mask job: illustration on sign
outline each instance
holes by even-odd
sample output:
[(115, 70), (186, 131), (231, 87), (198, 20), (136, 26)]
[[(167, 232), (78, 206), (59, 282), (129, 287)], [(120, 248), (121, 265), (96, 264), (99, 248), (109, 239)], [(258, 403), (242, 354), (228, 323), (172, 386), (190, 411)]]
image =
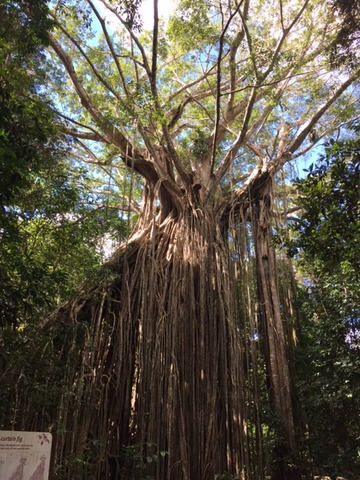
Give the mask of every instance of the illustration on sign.
[(51, 455), (52, 436), (50, 433), (36, 432), (28, 432), (0, 431), (0, 480), (48, 480)]

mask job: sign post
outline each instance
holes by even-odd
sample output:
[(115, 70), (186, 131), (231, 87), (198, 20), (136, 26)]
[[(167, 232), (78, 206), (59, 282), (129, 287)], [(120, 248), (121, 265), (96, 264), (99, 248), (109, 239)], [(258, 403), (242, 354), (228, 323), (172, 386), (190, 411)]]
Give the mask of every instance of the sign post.
[(44, 432), (0, 431), (0, 480), (49, 480), (49, 475), (51, 460), (52, 436), (50, 433)]

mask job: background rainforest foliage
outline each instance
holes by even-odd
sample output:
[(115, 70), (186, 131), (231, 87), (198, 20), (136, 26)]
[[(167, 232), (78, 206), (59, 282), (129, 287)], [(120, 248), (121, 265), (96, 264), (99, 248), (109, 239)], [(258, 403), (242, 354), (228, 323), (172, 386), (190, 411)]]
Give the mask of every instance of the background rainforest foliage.
[(142, 0), (18, 1), (0, 0), (0, 380), (1, 384), (0, 429), (50, 431), (56, 435), (54, 479), (251, 480), (300, 480), (323, 474), (357, 480), (360, 476), (360, 269), (358, 249), (360, 241), (359, 37), (360, 14), (358, 2), (305, 0), (179, 0), (170, 16), (162, 16), (164, 4), (154, 0), (145, 15)]

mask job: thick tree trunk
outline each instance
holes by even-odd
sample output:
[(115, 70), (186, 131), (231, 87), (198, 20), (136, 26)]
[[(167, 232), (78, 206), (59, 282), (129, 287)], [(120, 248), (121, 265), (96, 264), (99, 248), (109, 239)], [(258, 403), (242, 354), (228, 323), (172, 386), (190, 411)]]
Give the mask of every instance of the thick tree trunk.
[(219, 219), (204, 210), (189, 207), (180, 218), (169, 218), (159, 227), (155, 222), (120, 251), (108, 265), (116, 276), (109, 287), (99, 288), (76, 300), (66, 312), (76, 324), (82, 324), (84, 340), (77, 367), (71, 366), (75, 383), (82, 386), (74, 395), (72, 410), (84, 410), (87, 418), (79, 417), (77, 424), (78, 435), (77, 454), (92, 452), (90, 457), (96, 460), (93, 467), (85, 469), (77, 478), (115, 479), (136, 478), (135, 470), (140, 474), (151, 473), (157, 480), (213, 480), (216, 474), (230, 473), (247, 476), (244, 468), (245, 420), (242, 415), (242, 397), (240, 344), (235, 326), (234, 287), (227, 238), (219, 227)]
[(235, 336), (232, 284), (230, 277), (228, 249), (215, 220), (202, 211), (188, 211), (180, 221), (170, 222), (153, 245), (148, 245), (142, 259), (143, 264), (141, 274), (144, 287), (139, 300), (142, 304), (141, 324), (138, 339), (139, 355), (136, 376), (136, 393), (134, 408), (134, 433), (137, 443), (154, 442), (161, 448), (170, 452), (166, 463), (159, 471), (157, 478), (212, 479), (216, 473), (228, 472), (236, 473), (241, 465), (241, 433), (239, 393), (239, 365), (240, 357)]

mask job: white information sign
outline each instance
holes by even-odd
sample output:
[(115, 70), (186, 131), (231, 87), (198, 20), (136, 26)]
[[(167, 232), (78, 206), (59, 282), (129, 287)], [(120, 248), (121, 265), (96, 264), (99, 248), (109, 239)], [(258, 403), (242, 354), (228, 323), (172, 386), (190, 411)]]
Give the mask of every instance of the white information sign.
[(51, 433), (35, 432), (7, 431), (0, 431), (0, 480), (49, 480), (49, 474), (51, 455), (52, 437)]

